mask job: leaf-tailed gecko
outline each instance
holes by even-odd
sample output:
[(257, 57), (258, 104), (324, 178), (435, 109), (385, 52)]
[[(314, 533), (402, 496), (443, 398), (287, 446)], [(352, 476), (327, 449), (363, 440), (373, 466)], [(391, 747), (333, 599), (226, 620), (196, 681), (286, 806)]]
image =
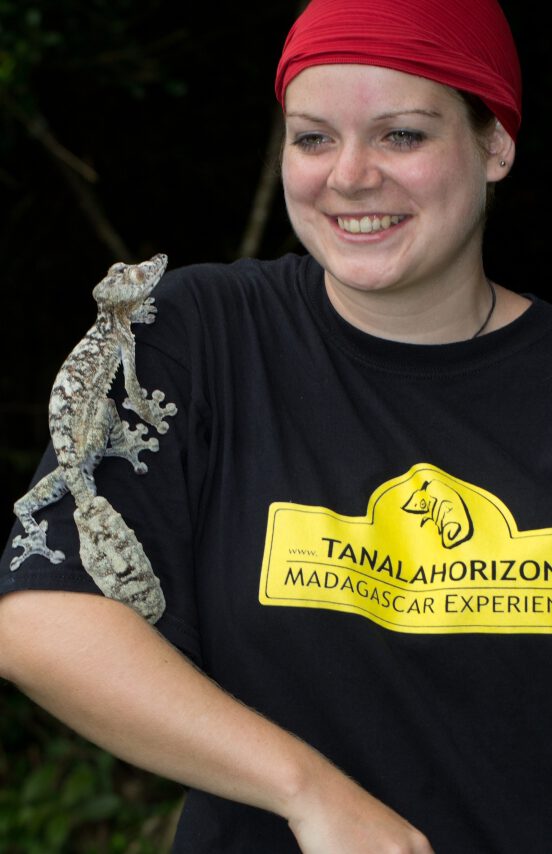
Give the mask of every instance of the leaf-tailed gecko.
[(151, 293), (165, 271), (168, 256), (159, 253), (149, 260), (138, 264), (115, 263), (93, 291), (98, 310), (95, 323), (66, 359), (55, 379), (49, 403), (49, 429), (59, 465), (13, 505), (26, 534), (14, 537), (12, 546), (24, 549), (9, 565), (14, 572), (30, 554), (41, 554), (55, 564), (65, 560), (64, 552), (49, 549), (46, 541), (47, 521), (35, 521), (34, 513), (70, 492), (75, 501), (74, 519), (78, 530), (82, 563), (104, 595), (128, 604), (153, 624), (164, 612), (165, 602), (159, 581), (137, 537), (106, 498), (96, 494), (94, 470), (103, 457), (118, 456), (128, 460), (139, 475), (147, 472), (147, 465), (138, 458), (141, 450), (158, 451), (159, 443), (156, 437), (145, 438), (148, 427), (139, 422), (133, 430), (119, 415), (114, 401), (108, 395), (117, 370), (122, 363), (127, 397), (123, 404), (163, 435), (169, 428), (166, 417), (176, 415), (176, 406), (170, 402), (162, 405), (165, 395), (156, 389), (150, 395), (140, 386), (136, 374), (134, 337), (130, 326), (134, 323), (154, 323), (156, 310)]

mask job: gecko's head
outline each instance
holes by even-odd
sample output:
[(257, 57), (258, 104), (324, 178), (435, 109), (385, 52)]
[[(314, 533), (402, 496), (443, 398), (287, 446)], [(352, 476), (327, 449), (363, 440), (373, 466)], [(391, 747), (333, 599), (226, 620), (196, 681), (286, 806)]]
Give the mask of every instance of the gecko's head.
[(105, 276), (93, 290), (93, 295), (96, 302), (104, 307), (124, 307), (130, 310), (140, 305), (150, 294), (161, 278), (167, 266), (167, 256), (160, 253), (155, 255), (151, 259), (135, 265), (118, 262), (112, 265)]

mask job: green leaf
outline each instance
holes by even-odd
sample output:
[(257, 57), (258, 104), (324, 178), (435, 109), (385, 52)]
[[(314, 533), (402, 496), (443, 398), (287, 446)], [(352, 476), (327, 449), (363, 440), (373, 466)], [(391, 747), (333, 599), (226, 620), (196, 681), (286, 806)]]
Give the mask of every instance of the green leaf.
[(31, 28), (38, 28), (42, 22), (42, 13), (38, 8), (34, 7), (27, 10), (25, 14), (25, 21), (27, 25)]
[(45, 841), (48, 845), (47, 851), (51, 854), (55, 851), (60, 850), (62, 846), (68, 838), (71, 830), (70, 814), (60, 812), (50, 818), (45, 825)]
[(105, 794), (91, 799), (84, 804), (79, 805), (74, 812), (74, 824), (80, 824), (86, 822), (94, 822), (104, 820), (116, 815), (120, 808), (122, 803), (121, 798), (114, 794)]
[(37, 802), (46, 799), (51, 796), (56, 787), (57, 767), (52, 763), (47, 763), (32, 771), (22, 788), (21, 795), (21, 799), (24, 804), (28, 804)]
[(165, 88), (169, 95), (179, 98), (184, 97), (188, 91), (188, 87), (184, 81), (171, 79), (165, 82)]
[(87, 763), (79, 763), (66, 778), (63, 782), (60, 795), (60, 801), (64, 806), (71, 807), (95, 794), (97, 790), (97, 778), (91, 766)]

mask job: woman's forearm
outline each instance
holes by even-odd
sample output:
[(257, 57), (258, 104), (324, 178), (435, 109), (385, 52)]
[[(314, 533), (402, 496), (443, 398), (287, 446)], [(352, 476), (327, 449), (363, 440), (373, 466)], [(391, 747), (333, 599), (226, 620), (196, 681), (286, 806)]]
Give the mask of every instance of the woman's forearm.
[(234, 699), (193, 666), (141, 618), (119, 603), (90, 595), (42, 591), (10, 594), (0, 601), (0, 672), (40, 705), (92, 741), (126, 761), (171, 779), (287, 816), (290, 801), (299, 788), (309, 760), (322, 761), (307, 746)]

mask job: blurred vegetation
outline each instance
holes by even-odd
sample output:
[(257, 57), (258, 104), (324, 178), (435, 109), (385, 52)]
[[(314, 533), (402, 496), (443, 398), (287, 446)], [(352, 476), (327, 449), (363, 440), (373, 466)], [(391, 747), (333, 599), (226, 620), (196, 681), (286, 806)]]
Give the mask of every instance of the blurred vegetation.
[[(298, 0), (258, 3), (246, 11), (229, 0), (211, 4), (178, 4), (161, 0), (0, 0), (0, 268), (2, 272), (2, 333), (0, 343), (0, 530), (5, 541), (11, 525), (13, 500), (24, 492), (47, 438), (47, 401), (52, 381), (63, 358), (93, 320), (92, 288), (113, 261), (167, 252), (171, 266), (206, 260), (230, 261), (246, 250), (265, 258), (299, 248), (291, 233), (280, 196), (264, 193), (265, 215), (252, 232), (258, 191), (277, 183), (278, 114), (272, 93), (273, 74), (283, 41), (299, 5)], [(121, 763), (73, 734), (6, 684), (0, 686), (0, 853), (5, 854), (143, 854), (168, 852), (182, 796), (181, 788)], [(549, 246), (544, 205), (550, 170), (546, 134), (540, 131), (552, 81), (548, 58), (548, 34), (539, 17), (515, 0), (505, 0), (504, 5), (518, 41), (525, 73), (525, 119), (515, 171), (500, 190), (486, 240), (489, 275), (515, 289), (549, 297), (543, 269)]]
[(8, 686), (2, 686), (0, 705), (0, 849), (3, 854), (114, 854), (162, 854), (169, 852), (182, 802), (182, 790), (176, 785), (149, 775), (119, 761), (75, 735)]

